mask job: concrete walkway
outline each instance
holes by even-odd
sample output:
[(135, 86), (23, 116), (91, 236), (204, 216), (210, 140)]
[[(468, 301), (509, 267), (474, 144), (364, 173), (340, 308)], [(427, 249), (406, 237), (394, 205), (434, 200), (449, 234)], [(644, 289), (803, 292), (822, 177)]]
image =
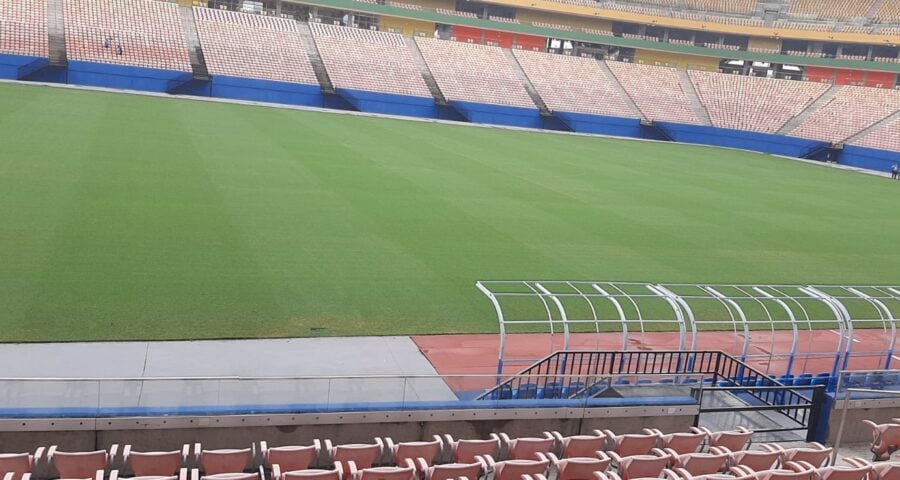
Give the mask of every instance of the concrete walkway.
[[(438, 374), (409, 337), (346, 337), (331, 338), (213, 341), (7, 344), (0, 344), (0, 377), (17, 380), (0, 380), (0, 408), (50, 408), (64, 406), (73, 408), (180, 407), (239, 405), (321, 404), (367, 402), (450, 401), (458, 399), (441, 378), (403, 378), (410, 375), (423, 376)], [(171, 377), (244, 377), (231, 379), (179, 380)], [(348, 376), (387, 376), (362, 379)], [(72, 381), (79, 378), (108, 380)], [(24, 378), (34, 378), (43, 380), (18, 380)], [(283, 377), (263, 379), (257, 377)]]

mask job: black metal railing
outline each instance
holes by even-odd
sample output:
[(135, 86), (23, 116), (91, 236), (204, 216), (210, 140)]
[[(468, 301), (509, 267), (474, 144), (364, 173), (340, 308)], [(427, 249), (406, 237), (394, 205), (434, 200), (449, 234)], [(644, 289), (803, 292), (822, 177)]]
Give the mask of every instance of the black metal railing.
[[(786, 385), (722, 351), (559, 351), (548, 356), (485, 392), (478, 399), (499, 400), (528, 399), (578, 399), (602, 396), (608, 389), (643, 383), (651, 384), (690, 387), (691, 394), (700, 406), (700, 413), (735, 411), (773, 412), (787, 419), (788, 425), (783, 428), (772, 428), (765, 431), (774, 431), (806, 429), (811, 432), (818, 420), (818, 410), (824, 397), (824, 389), (810, 386), (798, 387)], [(711, 392), (726, 392), (742, 400), (739, 405), (703, 407), (703, 395)]]

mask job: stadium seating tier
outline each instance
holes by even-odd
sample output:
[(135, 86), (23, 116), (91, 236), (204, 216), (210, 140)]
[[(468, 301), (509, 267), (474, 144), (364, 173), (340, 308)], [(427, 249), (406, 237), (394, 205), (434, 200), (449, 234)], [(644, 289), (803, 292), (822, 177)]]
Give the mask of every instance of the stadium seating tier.
[(681, 83), (678, 71), (673, 68), (621, 62), (607, 61), (607, 65), (647, 119), (692, 124), (702, 124), (693, 108), (688, 95)]
[(320, 53), (335, 87), (423, 97), (432, 97), (410, 51), (405, 44), (403, 35), (323, 24), (313, 23), (311, 28)]
[(67, 54), (69, 59), (189, 72), (192, 68), (177, 4), (150, 0), (64, 0)]
[(304, 41), (295, 22), (291, 20), (195, 7), (194, 14), (208, 69), (214, 75), (223, 75), (316, 85), (317, 80), (304, 46)]
[(0, 53), (8, 53), (44, 57), (48, 57), (47, 1), (35, 0), (0, 0)]
[(501, 49), (495, 47), (417, 37), (415, 39), (432, 73), (447, 100), (465, 101), (530, 108), (535, 108), (534, 104)]
[(689, 74), (699, 97), (708, 111), (712, 124), (724, 128), (771, 133), (775, 133), (791, 119), (798, 115), (831, 87), (826, 84), (713, 73), (690, 70)]
[(792, 136), (832, 142), (842, 142), (866, 129), (900, 109), (900, 91), (873, 88), (850, 86), (844, 86), (828, 103), (810, 115), (802, 124), (788, 134)]

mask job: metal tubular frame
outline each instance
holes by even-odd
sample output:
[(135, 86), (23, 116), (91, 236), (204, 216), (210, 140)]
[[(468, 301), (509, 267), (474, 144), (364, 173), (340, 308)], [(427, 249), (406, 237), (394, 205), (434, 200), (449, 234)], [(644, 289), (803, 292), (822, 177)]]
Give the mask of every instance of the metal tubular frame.
[[(865, 358), (876, 358), (883, 368), (891, 368), (900, 317), (900, 286), (654, 284), (650, 283), (597, 281), (555, 281), (479, 281), (475, 285), (492, 303), (498, 319), (500, 338), (498, 374), (513, 362), (533, 362), (539, 358), (513, 359), (505, 357), (509, 336), (518, 332), (534, 333), (542, 324), (545, 333), (562, 336), (563, 350), (570, 349), (573, 335), (595, 335), (599, 347), (601, 334), (621, 334), (621, 349), (627, 351), (636, 333), (644, 340), (646, 331), (677, 331), (679, 349), (702, 350), (699, 340), (711, 325), (722, 324), (722, 331), (730, 331), (742, 361), (752, 358), (762, 360), (787, 359), (786, 371), (768, 372), (776, 375), (802, 373), (810, 359), (828, 357), (834, 360), (830, 373), (833, 377)], [(872, 329), (872, 325), (881, 325), (883, 343), (868, 350), (859, 350), (857, 332)], [(504, 301), (513, 297), (537, 299), (544, 308), (525, 313), (504, 308)], [(836, 335), (834, 343), (811, 340), (816, 331), (831, 332)], [(789, 331), (791, 347), (778, 349), (776, 333)], [(872, 312), (861, 313), (852, 309), (852, 304), (865, 305)], [(574, 302), (588, 307), (583, 315), (574, 308)], [(747, 308), (748, 304), (759, 310), (754, 317)], [(810, 336), (807, 342), (800, 342), (803, 334)], [(718, 305), (710, 316), (709, 305)], [(769, 342), (762, 339), (767, 331), (770, 336)]]

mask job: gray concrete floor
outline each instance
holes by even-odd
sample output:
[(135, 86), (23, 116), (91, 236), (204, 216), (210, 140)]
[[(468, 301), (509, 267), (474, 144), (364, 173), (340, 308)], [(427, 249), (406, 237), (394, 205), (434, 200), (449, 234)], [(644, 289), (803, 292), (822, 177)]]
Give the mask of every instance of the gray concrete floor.
[[(78, 407), (183, 406), (303, 403), (383, 402), (453, 400), (457, 398), (441, 378), (403, 378), (410, 375), (438, 375), (410, 337), (353, 337), (263, 340), (81, 343), (0, 344), (0, 378), (59, 378), (51, 381), (0, 380), (0, 408)], [(186, 381), (159, 377), (232, 377), (236, 378)], [(339, 378), (355, 376), (392, 376), (388, 378)], [(311, 377), (331, 377), (263, 379), (258, 377)], [(119, 379), (73, 381), (79, 378)]]

